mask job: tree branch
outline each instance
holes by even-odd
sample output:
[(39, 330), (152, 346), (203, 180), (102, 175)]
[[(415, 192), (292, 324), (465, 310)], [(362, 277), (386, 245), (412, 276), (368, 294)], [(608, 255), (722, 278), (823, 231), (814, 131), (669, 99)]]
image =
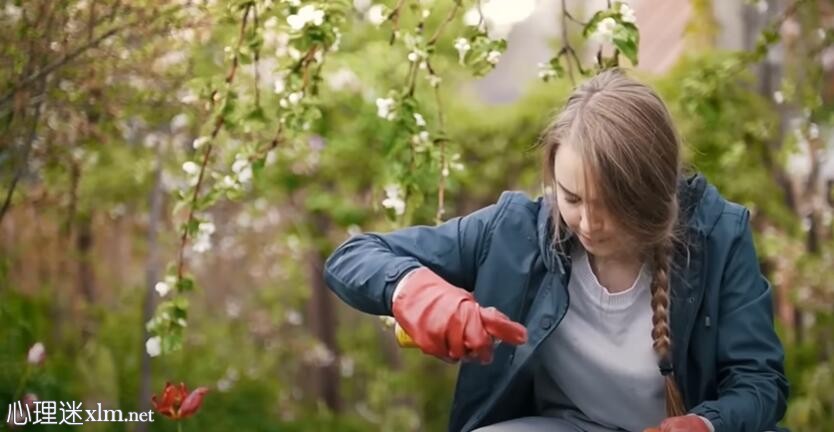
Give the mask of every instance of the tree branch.
[(129, 28), (139, 25), (147, 25), (159, 18), (170, 14), (182, 8), (182, 6), (177, 5), (166, 10), (150, 18), (139, 17), (120, 26), (111, 29), (82, 45), (76, 48), (59, 59), (48, 65), (34, 74), (13, 85), (11, 89), (0, 98), (0, 106), (6, 104), (17, 92), (49, 74), (68, 63), (72, 61), (87, 51), (98, 46), (103, 41)]

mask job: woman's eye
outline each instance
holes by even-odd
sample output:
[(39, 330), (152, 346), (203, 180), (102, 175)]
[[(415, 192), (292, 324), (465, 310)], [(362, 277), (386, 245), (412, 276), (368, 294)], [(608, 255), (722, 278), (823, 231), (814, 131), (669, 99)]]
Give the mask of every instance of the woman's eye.
[(576, 204), (580, 202), (580, 199), (576, 197), (569, 196), (565, 198), (565, 201), (570, 204)]

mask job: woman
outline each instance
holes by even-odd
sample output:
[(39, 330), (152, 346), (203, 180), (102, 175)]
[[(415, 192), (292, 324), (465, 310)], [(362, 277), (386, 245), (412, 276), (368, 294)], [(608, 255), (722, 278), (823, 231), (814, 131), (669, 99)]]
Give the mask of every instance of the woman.
[(450, 431), (640, 431), (653, 426), (664, 432), (760, 432), (774, 429), (785, 412), (788, 387), (784, 374), (783, 349), (773, 327), (771, 287), (759, 269), (746, 209), (725, 199), (699, 175), (682, 178), (679, 139), (663, 101), (648, 87), (614, 69), (590, 79), (572, 94), (563, 110), (543, 133), (545, 196), (534, 201), (517, 192), (504, 192), (496, 204), (435, 227), (415, 226), (390, 233), (357, 235), (338, 248), (328, 260), (324, 273), (330, 288), (348, 304), (369, 314), (392, 315), (425, 353), (461, 363), (449, 427)]

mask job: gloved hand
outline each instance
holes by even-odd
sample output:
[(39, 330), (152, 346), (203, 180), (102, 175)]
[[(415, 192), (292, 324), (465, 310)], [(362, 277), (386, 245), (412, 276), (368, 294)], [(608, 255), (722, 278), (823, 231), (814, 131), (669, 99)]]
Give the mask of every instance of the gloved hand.
[(665, 419), (658, 428), (653, 428), (647, 429), (643, 432), (710, 432), (710, 428), (708, 427), (703, 418), (695, 415), (687, 415), (683, 416), (678, 416)]
[(392, 307), (393, 314), (397, 322), (424, 353), (445, 359), (456, 361), (467, 356), (478, 358), (483, 364), (492, 361), (493, 338), (517, 345), (526, 342), (527, 334), (525, 327), (511, 320), (495, 308), (483, 308), (478, 304), (470, 292), (450, 284), (429, 269), (424, 267), (412, 272), (396, 292)]

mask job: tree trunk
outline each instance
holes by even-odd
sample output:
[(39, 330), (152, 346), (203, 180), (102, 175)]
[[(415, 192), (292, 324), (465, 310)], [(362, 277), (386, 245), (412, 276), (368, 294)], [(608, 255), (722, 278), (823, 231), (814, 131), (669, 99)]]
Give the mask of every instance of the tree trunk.
[[(323, 400), (331, 411), (336, 412), (341, 410), (342, 404), (339, 392), (340, 374), (340, 355), (336, 340), (336, 328), (337, 322), (333, 305), (332, 294), (327, 287), (323, 275), (324, 264), (326, 257), (318, 246), (318, 242), (313, 239), (313, 244), (308, 254), (307, 260), (309, 275), (312, 291), (308, 308), (310, 317), (309, 321), (312, 333), (326, 348), (332, 355), (331, 362), (318, 366), (319, 370), (313, 377), (316, 395), (318, 400)], [(329, 221), (325, 215), (316, 214), (312, 216), (314, 233), (326, 233), (329, 226)]]
[[(156, 163), (154, 177), (154, 184), (150, 194), (150, 200), (149, 219), (147, 236), (148, 248), (148, 257), (146, 265), (146, 286), (142, 312), (142, 319), (141, 323), (142, 328), (140, 378), (138, 408), (139, 412), (148, 411), (150, 407), (152, 369), (151, 360), (145, 349), (145, 342), (150, 336), (145, 324), (152, 318), (155, 306), (154, 285), (160, 280), (159, 247), (157, 235), (162, 214), (163, 189), (161, 184), (162, 160), (161, 146), (157, 143), (156, 154)], [(148, 423), (139, 422), (137, 426), (136, 432), (144, 432), (148, 430)]]

